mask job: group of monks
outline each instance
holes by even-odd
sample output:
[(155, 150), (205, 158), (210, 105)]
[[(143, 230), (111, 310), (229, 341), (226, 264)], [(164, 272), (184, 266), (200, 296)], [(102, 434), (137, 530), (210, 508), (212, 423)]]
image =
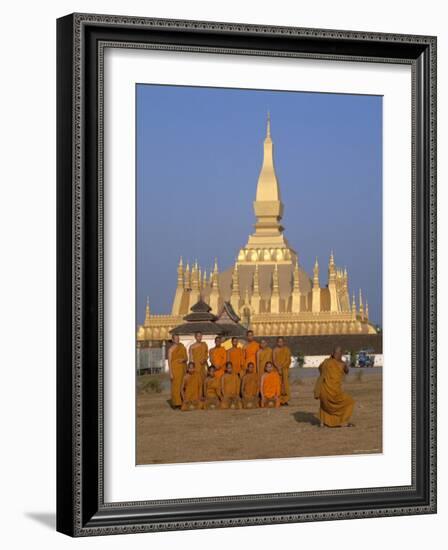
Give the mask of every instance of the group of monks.
[(263, 338), (260, 343), (255, 340), (252, 331), (247, 331), (247, 344), (242, 347), (238, 346), (238, 338), (232, 338), (232, 347), (227, 350), (222, 346), (222, 339), (218, 335), (215, 339), (215, 346), (209, 350), (207, 344), (202, 341), (202, 332), (195, 333), (195, 341), (190, 347), (188, 352), (177, 335), (173, 336), (173, 343), (168, 354), (168, 359), (171, 382), (171, 405), (182, 410), (207, 409), (221, 408), (225, 409), (287, 406), (290, 398), (289, 369), (291, 361), (291, 350), (286, 346), (283, 338), (279, 336), (275, 349), (270, 348)]
[[(215, 346), (209, 350), (207, 344), (203, 342), (201, 332), (195, 333), (195, 341), (187, 351), (177, 335), (173, 335), (173, 344), (168, 351), (168, 360), (171, 383), (171, 407), (186, 411), (202, 409), (276, 408), (289, 405), (290, 395), (289, 369), (291, 361), (291, 351), (285, 344), (284, 337), (278, 337), (274, 348), (269, 347), (265, 338), (259, 342), (254, 339), (253, 331), (248, 330), (246, 344), (241, 348), (236, 337), (232, 338), (232, 346), (227, 351), (222, 345), (222, 339), (218, 335), (215, 339)], [(323, 361), (319, 368), (319, 374), (314, 389), (314, 397), (320, 401), (320, 425), (332, 427), (341, 426), (353, 426), (349, 421), (353, 411), (354, 400), (342, 391), (342, 381), (349, 368), (342, 359), (342, 349), (337, 346), (330, 357)]]

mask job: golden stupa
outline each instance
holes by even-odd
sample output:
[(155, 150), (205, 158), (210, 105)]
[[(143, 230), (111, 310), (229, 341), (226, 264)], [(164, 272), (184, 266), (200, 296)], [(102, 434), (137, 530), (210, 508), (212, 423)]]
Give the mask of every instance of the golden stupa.
[(229, 302), (243, 323), (254, 331), (255, 336), (288, 336), (376, 334), (376, 329), (369, 321), (368, 303), (364, 306), (361, 289), (357, 306), (354, 294), (350, 302), (347, 270), (336, 266), (334, 256), (331, 251), (328, 266), (328, 285), (321, 287), (320, 274), (317, 257), (312, 278), (301, 268), (297, 252), (292, 248), (285, 237), (281, 223), (284, 207), (275, 170), (270, 118), (268, 114), (263, 160), (253, 205), (256, 220), (254, 233), (249, 236), (247, 244), (239, 250), (234, 266), (223, 272), (219, 272), (217, 259), (209, 278), (196, 261), (191, 267), (180, 259), (177, 271), (177, 283), (170, 315), (152, 315), (147, 302), (145, 321), (137, 330), (137, 342), (170, 339), (170, 330), (183, 323), (183, 318), (200, 299), (208, 304), (215, 315), (219, 315), (225, 302)]

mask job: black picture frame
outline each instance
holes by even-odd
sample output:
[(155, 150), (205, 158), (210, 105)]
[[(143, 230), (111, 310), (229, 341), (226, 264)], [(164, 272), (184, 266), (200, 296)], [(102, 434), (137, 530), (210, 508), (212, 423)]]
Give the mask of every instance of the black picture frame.
[[(73, 13), (57, 21), (57, 351), (57, 530), (70, 536), (82, 536), (182, 529), (188, 529), (432, 513), (436, 512), (436, 37), (221, 23)], [(104, 503), (102, 471), (103, 333), (103, 195), (102, 172), (102, 53), (111, 42), (118, 47), (152, 47), (194, 51), (354, 61), (409, 64), (412, 68), (412, 122), (413, 133), (412, 164), (412, 415), (412, 482), (411, 486), (240, 496), (161, 501), (132, 502)]]

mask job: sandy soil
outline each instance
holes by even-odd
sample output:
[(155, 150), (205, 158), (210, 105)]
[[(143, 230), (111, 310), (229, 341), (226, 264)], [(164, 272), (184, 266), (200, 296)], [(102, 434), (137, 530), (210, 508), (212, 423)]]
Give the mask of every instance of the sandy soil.
[(292, 387), (292, 398), (289, 406), (278, 409), (192, 411), (187, 413), (172, 409), (169, 405), (169, 386), (165, 377), (159, 378), (163, 389), (161, 393), (148, 392), (141, 389), (146, 377), (140, 377), (137, 394), (137, 464), (199, 462), (221, 460), (235, 460), (373, 453), (382, 452), (382, 372), (375, 370), (350, 372), (345, 381), (345, 391), (354, 397), (356, 404), (352, 420), (356, 427), (350, 428), (320, 428), (317, 416), (319, 406), (312, 393), (315, 377), (315, 373), (302, 373), (308, 369), (295, 369), (291, 371)]

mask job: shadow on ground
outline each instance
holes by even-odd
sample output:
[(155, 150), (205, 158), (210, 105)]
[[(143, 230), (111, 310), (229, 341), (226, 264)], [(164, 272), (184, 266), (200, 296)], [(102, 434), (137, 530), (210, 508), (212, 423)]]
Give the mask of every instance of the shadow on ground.
[(53, 512), (25, 512), (25, 516), (53, 530), (57, 529), (56, 528), (56, 514)]
[(296, 411), (296, 412), (292, 414), (292, 415), (297, 422), (302, 423), (306, 423), (317, 426), (321, 424), (319, 420), (313, 413), (301, 411)]

